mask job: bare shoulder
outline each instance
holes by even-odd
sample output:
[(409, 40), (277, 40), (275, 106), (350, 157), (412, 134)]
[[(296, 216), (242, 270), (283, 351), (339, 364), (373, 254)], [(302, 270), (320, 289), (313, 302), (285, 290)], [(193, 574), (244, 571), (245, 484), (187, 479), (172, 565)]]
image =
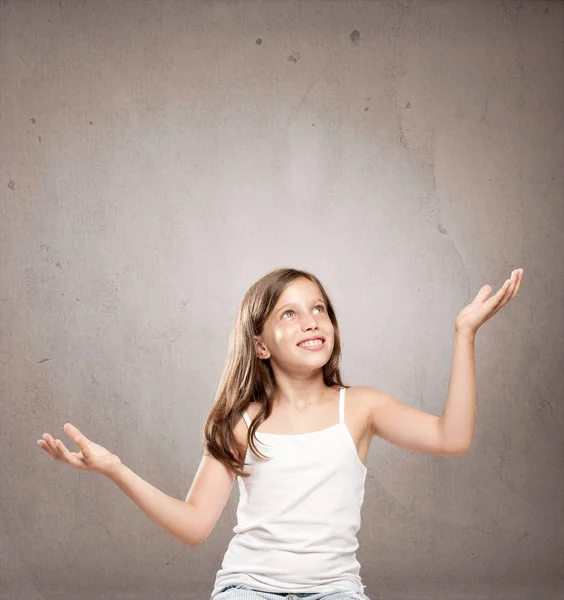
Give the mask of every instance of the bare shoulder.
[(354, 396), (354, 402), (362, 408), (371, 407), (380, 402), (382, 402), (382, 391), (372, 387), (364, 386), (353, 386), (347, 389), (347, 397)]
[(346, 390), (347, 406), (347, 410), (352, 416), (353, 420), (367, 428), (370, 428), (372, 411), (378, 404), (381, 400), (381, 392), (377, 389), (365, 386), (352, 386)]
[(369, 428), (373, 428), (375, 417), (383, 409), (390, 406), (391, 403), (398, 404), (399, 402), (397, 399), (381, 390), (373, 387), (365, 386), (356, 386), (350, 389), (354, 391), (355, 403), (357, 406), (357, 411), (363, 415)]

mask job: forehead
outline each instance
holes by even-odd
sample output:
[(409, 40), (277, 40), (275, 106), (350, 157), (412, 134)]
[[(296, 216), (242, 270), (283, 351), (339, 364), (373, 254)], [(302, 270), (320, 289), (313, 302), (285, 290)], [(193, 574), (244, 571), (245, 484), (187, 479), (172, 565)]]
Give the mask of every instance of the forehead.
[(316, 298), (323, 298), (323, 295), (319, 287), (313, 282), (308, 279), (300, 277), (289, 284), (288, 285), (280, 296), (275, 306), (281, 306), (290, 302), (307, 302), (311, 299)]

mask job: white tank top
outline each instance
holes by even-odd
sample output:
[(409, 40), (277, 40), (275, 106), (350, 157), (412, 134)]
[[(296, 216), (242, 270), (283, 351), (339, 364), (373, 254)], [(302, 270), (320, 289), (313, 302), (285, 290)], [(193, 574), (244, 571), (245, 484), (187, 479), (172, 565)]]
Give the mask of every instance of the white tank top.
[[(358, 455), (354, 441), (344, 421), (345, 388), (341, 387), (339, 402), (339, 423), (323, 430), (300, 434), (256, 433), (258, 450), (272, 458), (268, 461), (257, 458), (248, 447), (244, 469), (252, 474), (247, 478), (237, 477), (240, 496), (237, 511), (237, 524), (217, 575), (211, 599), (225, 586), (241, 584), (256, 590), (274, 593), (328, 593), (341, 590), (363, 591), (365, 587), (360, 578), (360, 565), (355, 556), (359, 544), (356, 536), (361, 524), (360, 512), (364, 498), (364, 487), (367, 470)], [(244, 417), (248, 427), (251, 421), (246, 411)]]

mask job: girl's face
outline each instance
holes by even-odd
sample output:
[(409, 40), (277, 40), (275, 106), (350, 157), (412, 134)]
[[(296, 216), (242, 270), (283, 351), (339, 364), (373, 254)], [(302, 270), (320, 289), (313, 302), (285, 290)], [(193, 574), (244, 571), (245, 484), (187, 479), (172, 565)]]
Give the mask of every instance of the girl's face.
[[(308, 365), (315, 368), (320, 368), (327, 363), (333, 351), (334, 339), (334, 327), (328, 315), (326, 305), (318, 286), (308, 279), (299, 277), (286, 287), (265, 324), (261, 335), (256, 337), (257, 356), (262, 359), (270, 358), (276, 365)], [(301, 341), (319, 336), (323, 340), (321, 346), (306, 347), (300, 346)]]

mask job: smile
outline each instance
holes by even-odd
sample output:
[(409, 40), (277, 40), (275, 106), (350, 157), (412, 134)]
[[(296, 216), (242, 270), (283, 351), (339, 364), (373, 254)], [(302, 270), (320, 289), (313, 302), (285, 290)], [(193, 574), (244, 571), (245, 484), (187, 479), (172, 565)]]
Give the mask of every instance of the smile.
[(298, 345), (301, 348), (310, 351), (316, 351), (322, 348), (323, 347), (325, 342), (323, 340), (317, 339), (318, 340), (307, 341), (303, 343)]

